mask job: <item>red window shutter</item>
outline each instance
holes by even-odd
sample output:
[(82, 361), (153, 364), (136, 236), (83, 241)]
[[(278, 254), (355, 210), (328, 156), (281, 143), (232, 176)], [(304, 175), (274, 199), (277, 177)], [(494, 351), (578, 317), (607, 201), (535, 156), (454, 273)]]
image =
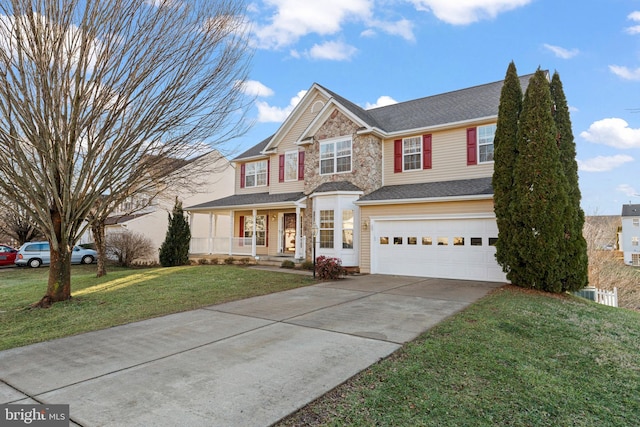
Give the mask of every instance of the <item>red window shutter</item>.
[(267, 186), (269, 186), (270, 182), (270, 159), (268, 159), (267, 162)]
[(394, 173), (397, 173), (402, 172), (403, 167), (403, 157), (402, 140), (395, 140), (394, 143)]
[[(243, 238), (244, 236), (244, 216), (239, 216), (239, 237)], [(239, 246), (243, 246), (243, 239), (240, 239), (239, 244)]]
[(477, 130), (474, 126), (473, 128), (467, 128), (467, 165), (477, 165), (477, 139), (476, 134)]
[(300, 151), (299, 153), (298, 151), (298, 180), (303, 180), (304, 178), (304, 163), (305, 153), (304, 151)]
[(423, 136), (423, 169), (432, 169), (432, 134), (428, 134)]
[(280, 155), (279, 158), (279, 182), (284, 182), (285, 176), (285, 155)]
[(245, 164), (242, 164), (240, 168), (240, 188), (244, 188), (245, 186)]

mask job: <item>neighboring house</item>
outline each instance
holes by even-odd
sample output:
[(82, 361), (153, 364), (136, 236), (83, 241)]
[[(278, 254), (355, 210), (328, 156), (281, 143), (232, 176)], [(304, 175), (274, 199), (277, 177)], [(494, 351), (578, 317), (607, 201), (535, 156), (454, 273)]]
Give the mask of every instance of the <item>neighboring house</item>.
[[(357, 266), (362, 273), (373, 273), (496, 281), (506, 281), (505, 275), (495, 260), (495, 244), (498, 234), (492, 199), (493, 141), (503, 81), (492, 83), (378, 108), (366, 110), (318, 84), (313, 85), (275, 134), (235, 158), (235, 189), (233, 195), (185, 208), (193, 215), (208, 215), (212, 223), (224, 217), (231, 218), (232, 232), (229, 236), (210, 233), (207, 239), (192, 240), (191, 254), (226, 254), (258, 256), (290, 256), (299, 259), (311, 259), (313, 235), (317, 229), (316, 256), (340, 257), (344, 266)], [(521, 77), (521, 85), (525, 90), (531, 75)]]
[(640, 204), (629, 204), (622, 207), (622, 223), (621, 250), (623, 251), (625, 264), (636, 266), (640, 266), (640, 246), (639, 242), (640, 238)]
[[(234, 178), (234, 168), (227, 159), (216, 150), (183, 164), (171, 173), (179, 178), (164, 188), (156, 195), (141, 193), (130, 199), (124, 201), (105, 222), (105, 234), (128, 231), (140, 234), (150, 239), (154, 248), (154, 257), (148, 261), (158, 261), (158, 251), (165, 239), (168, 226), (168, 213), (172, 211), (176, 197), (186, 206), (233, 194)], [(209, 234), (207, 217), (191, 218), (191, 233), (193, 238), (205, 237)], [(229, 218), (218, 221), (213, 232), (228, 235), (229, 231)], [(189, 176), (193, 173), (198, 175), (190, 181)], [(155, 188), (153, 193), (158, 192)]]

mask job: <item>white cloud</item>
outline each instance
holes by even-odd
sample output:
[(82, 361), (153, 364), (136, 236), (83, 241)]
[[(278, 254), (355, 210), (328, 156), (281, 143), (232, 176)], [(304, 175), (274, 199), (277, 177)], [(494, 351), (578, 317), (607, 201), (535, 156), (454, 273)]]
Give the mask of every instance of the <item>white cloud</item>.
[[(408, 41), (415, 41), (415, 36), (413, 32), (414, 24), (410, 20), (404, 19), (392, 22), (388, 21), (383, 21), (373, 20), (367, 23), (373, 28), (378, 29), (388, 34), (392, 35), (399, 36)], [(372, 32), (374, 30), (368, 30)]]
[(558, 46), (547, 44), (542, 44), (545, 48), (553, 53), (558, 57), (564, 59), (569, 59), (578, 55), (579, 51), (578, 49), (568, 49)]
[(240, 90), (247, 95), (251, 96), (262, 97), (268, 97), (273, 95), (274, 91), (260, 82), (253, 80), (248, 80), (240, 83)]
[(568, 106), (569, 111), (572, 112), (579, 112), (579, 109), (577, 107), (573, 106)]
[(263, 48), (276, 49), (293, 44), (306, 35), (312, 33), (320, 35), (332, 35), (341, 31), (343, 23), (349, 20), (365, 21), (370, 19), (373, 0), (329, 0), (309, 2), (305, 2), (298, 0), (265, 0), (265, 4), (276, 9), (275, 14), (270, 19), (270, 24), (266, 25), (255, 24), (255, 34), (258, 39), (258, 46)]
[(418, 10), (427, 11), (431, 11), (439, 19), (453, 25), (467, 25), (485, 19), (493, 19), (500, 13), (530, 4), (531, 0), (410, 0)]
[(625, 32), (632, 35), (639, 34), (640, 32), (640, 25), (635, 25), (637, 26), (633, 26), (625, 28)]
[(626, 195), (630, 197), (637, 196), (639, 195), (639, 191), (638, 191), (633, 187), (627, 184), (620, 184), (616, 189), (616, 191), (625, 193)]
[(360, 35), (362, 37), (372, 37), (376, 35), (376, 33), (373, 29), (369, 28), (361, 32)]
[(308, 56), (313, 59), (339, 61), (350, 60), (353, 55), (357, 52), (356, 48), (341, 41), (329, 41), (321, 44), (315, 44), (308, 52)]
[[(625, 28), (625, 32), (632, 35), (639, 34), (640, 32), (640, 25), (636, 25), (629, 27)], [(628, 19), (633, 21), (640, 22), (640, 11), (634, 11), (627, 16)]]
[(636, 129), (630, 128), (628, 124), (625, 120), (618, 118), (607, 118), (591, 123), (589, 129), (580, 133), (581, 137), (591, 142), (602, 144), (622, 149), (635, 148), (640, 148), (640, 129)]
[(615, 65), (610, 65), (609, 67), (610, 71), (622, 78), (628, 80), (640, 80), (640, 68), (637, 68), (634, 70), (629, 69), (628, 67)]
[(272, 122), (279, 123), (283, 122), (298, 104), (307, 92), (306, 90), (301, 90), (291, 99), (289, 105), (286, 107), (282, 108), (274, 106), (270, 106), (267, 102), (261, 101), (257, 102), (256, 105), (258, 109), (258, 121), (262, 123)]
[(392, 97), (384, 95), (385, 96), (380, 96), (376, 102), (376, 103), (373, 104), (367, 103), (366, 102), (365, 109), (371, 109), (385, 106), (392, 105), (397, 103), (397, 101), (392, 98)]
[(579, 170), (587, 172), (605, 172), (610, 171), (626, 163), (634, 161), (633, 157), (626, 155), (616, 155), (612, 156), (598, 156), (594, 158), (583, 161), (577, 160), (578, 164)]

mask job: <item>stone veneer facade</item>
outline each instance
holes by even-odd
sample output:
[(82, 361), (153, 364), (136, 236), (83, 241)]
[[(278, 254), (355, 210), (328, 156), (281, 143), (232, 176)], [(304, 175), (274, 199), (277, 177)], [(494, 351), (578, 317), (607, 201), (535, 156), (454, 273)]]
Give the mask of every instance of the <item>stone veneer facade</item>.
[[(314, 135), (313, 142), (305, 147), (305, 184), (304, 191), (308, 196), (320, 185), (329, 182), (346, 181), (350, 182), (362, 190), (365, 195), (371, 193), (382, 186), (382, 140), (370, 134), (366, 135), (357, 135), (358, 126), (342, 113), (336, 109)], [(342, 136), (352, 136), (352, 171), (348, 173), (342, 173), (326, 175), (320, 175), (319, 160), (319, 147), (321, 141)], [(303, 221), (303, 235), (311, 236), (313, 204), (313, 199), (308, 198)], [(306, 247), (306, 259), (312, 259), (312, 242), (308, 241)]]

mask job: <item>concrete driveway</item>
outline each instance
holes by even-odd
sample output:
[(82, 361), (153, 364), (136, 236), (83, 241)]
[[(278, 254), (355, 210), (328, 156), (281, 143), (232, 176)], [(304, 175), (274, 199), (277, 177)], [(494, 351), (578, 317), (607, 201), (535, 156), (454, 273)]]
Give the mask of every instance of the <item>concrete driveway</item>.
[(364, 275), (264, 296), (247, 299), (0, 352), (0, 403), (70, 404), (71, 425), (94, 426), (268, 426), (308, 403), (380, 359), (387, 356), (443, 319), (459, 311), (500, 285), (495, 283), (394, 276)]

